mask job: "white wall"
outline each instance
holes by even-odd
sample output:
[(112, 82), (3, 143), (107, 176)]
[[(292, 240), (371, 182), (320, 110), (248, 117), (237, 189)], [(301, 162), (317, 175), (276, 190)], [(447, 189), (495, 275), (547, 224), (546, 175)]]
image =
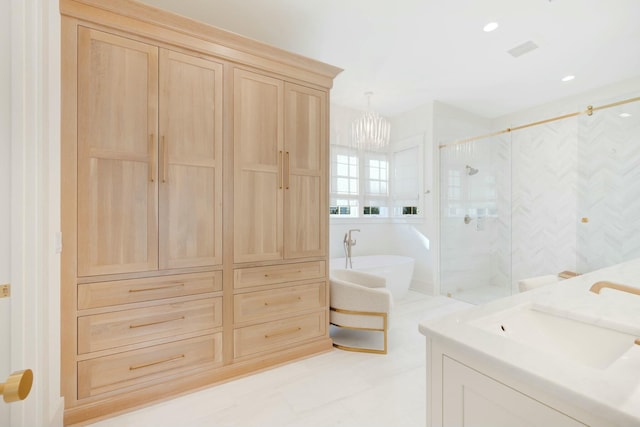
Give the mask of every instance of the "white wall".
[[(10, 24), (11, 12), (11, 0), (0, 0), (0, 284), (9, 283), (11, 274), (10, 265), (10, 191), (11, 185), (10, 181), (11, 175), (10, 163), (11, 155), (11, 130), (10, 126), (11, 120), (11, 56), (11, 28)], [(10, 341), (10, 299), (0, 299), (0, 382), (4, 382), (10, 373), (10, 350), (8, 345)], [(0, 401), (0, 426), (9, 426), (9, 406)]]
[(32, 392), (25, 401), (11, 405), (11, 426), (62, 426), (63, 400), (60, 396), (60, 261), (54, 245), (55, 235), (60, 229), (60, 18), (57, 2), (46, 0), (13, 0), (11, 4), (11, 204), (11, 281), (12, 285), (11, 344), (11, 358), (14, 369), (32, 368), (34, 375)]

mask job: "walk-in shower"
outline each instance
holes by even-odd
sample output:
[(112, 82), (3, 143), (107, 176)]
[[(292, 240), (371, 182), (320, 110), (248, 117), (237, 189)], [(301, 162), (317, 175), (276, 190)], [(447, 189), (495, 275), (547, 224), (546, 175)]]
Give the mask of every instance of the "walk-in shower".
[(600, 103), (576, 113), (496, 132), (486, 137), (471, 137), (461, 141), (448, 141), (440, 143), (440, 293), (473, 303), (481, 303), (517, 292), (517, 280), (566, 271), (584, 273), (640, 256), (640, 177), (640, 96), (634, 94)]

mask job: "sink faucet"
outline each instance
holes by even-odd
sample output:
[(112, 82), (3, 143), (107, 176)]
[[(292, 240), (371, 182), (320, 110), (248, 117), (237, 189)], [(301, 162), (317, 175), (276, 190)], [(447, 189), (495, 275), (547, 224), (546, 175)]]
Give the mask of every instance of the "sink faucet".
[[(640, 288), (633, 287), (627, 285), (619, 284), (607, 281), (600, 281), (595, 283), (591, 286), (590, 291), (599, 294), (602, 288), (608, 288), (625, 292), (637, 295), (640, 295)], [(640, 337), (635, 340), (635, 345), (640, 345)]]
[(608, 288), (625, 292), (637, 295), (640, 295), (640, 288), (633, 287), (627, 285), (619, 284), (607, 281), (600, 281), (595, 283), (591, 286), (590, 291), (599, 294), (602, 288)]
[(343, 242), (345, 253), (345, 269), (351, 267), (352, 269), (352, 261), (351, 257), (352, 251), (352, 247), (356, 245), (356, 240), (352, 240), (352, 232), (360, 232), (360, 229), (350, 229), (345, 234)]

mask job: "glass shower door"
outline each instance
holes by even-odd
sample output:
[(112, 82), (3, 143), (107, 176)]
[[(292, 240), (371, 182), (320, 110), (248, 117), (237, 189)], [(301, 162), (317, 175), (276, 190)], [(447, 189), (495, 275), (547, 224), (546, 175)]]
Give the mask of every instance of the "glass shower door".
[(577, 266), (578, 272), (584, 273), (640, 257), (640, 102), (636, 101), (610, 108), (594, 111), (591, 116), (587, 115), (580, 116), (578, 130), (578, 182), (577, 191), (578, 197)]
[(510, 294), (510, 220), (509, 135), (504, 135), (446, 147), (440, 149), (440, 175), (441, 179), (440, 196), (441, 215), (440, 230), (440, 280), (441, 294), (475, 304), (483, 303)]

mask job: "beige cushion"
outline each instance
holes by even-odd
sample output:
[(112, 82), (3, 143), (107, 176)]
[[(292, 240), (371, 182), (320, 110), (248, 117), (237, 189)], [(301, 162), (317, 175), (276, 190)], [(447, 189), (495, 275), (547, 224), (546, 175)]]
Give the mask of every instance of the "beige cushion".
[[(330, 307), (337, 309), (351, 311), (381, 313), (389, 313), (392, 305), (392, 297), (390, 291), (385, 288), (386, 280), (382, 277), (350, 270), (332, 270), (330, 277)], [(356, 315), (331, 311), (331, 323), (338, 325), (359, 328), (365, 328), (384, 329), (384, 320), (381, 316)]]

